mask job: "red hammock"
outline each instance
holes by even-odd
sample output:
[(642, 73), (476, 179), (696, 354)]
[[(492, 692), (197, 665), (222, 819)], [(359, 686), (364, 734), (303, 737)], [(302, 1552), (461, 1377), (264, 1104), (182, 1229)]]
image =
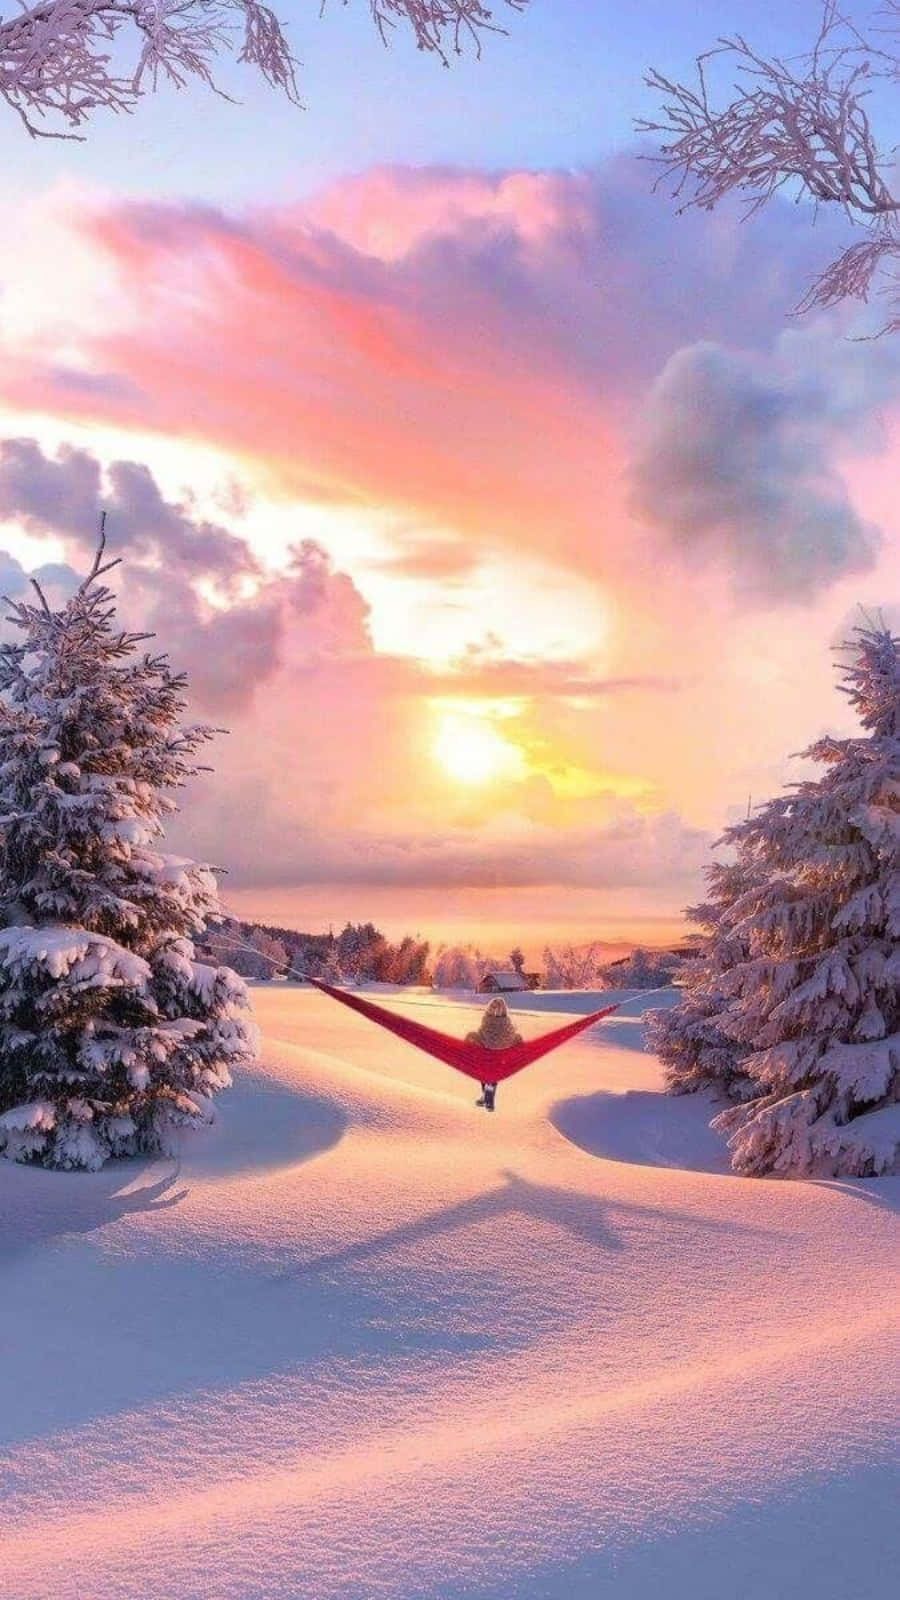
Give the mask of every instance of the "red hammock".
[(470, 1043), (399, 1015), (383, 1007), (308, 977), (313, 986), (443, 1062), (480, 1082), (496, 1083), (509, 1077), (618, 1009), (618, 1005), (608, 1006), (544, 1034), (536, 1039), (496, 1049)]

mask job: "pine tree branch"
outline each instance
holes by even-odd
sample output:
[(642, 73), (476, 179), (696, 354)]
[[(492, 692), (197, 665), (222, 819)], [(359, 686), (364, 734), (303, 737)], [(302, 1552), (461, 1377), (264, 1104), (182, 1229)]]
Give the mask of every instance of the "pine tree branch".
[[(98, 539), (98, 545), (91, 568), (79, 588), (78, 593), (84, 595), (102, 575), (121, 564), (121, 558), (116, 558), (104, 564), (103, 559), (106, 547), (106, 531), (107, 513), (105, 509), (101, 511)], [(100, 591), (96, 599), (100, 600), (104, 599), (104, 591)], [(112, 598), (109, 590), (105, 591)]]
[(31, 577), (30, 582), (38, 597), (41, 608), (45, 615), (48, 619), (52, 617), (52, 613), (46, 598), (40, 585), (36, 578)]

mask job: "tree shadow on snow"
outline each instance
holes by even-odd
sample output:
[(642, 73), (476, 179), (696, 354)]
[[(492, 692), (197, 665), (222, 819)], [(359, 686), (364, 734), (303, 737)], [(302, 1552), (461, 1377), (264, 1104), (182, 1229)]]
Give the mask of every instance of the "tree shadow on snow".
[[(178, 1205), (189, 1193), (189, 1181), (236, 1177), (249, 1171), (297, 1165), (333, 1146), (341, 1138), (349, 1119), (326, 1100), (286, 1089), (255, 1073), (244, 1073), (222, 1099), (211, 1126), (176, 1130), (176, 1153), (168, 1158), (159, 1156), (110, 1162), (99, 1172), (63, 1172), (0, 1160), (0, 1263), (36, 1246), (70, 1235), (91, 1233), (130, 1214), (165, 1210)], [(165, 1176), (144, 1182), (164, 1160), (169, 1168)], [(180, 1188), (173, 1187), (181, 1176), (188, 1181)]]
[(485, 1224), (498, 1225), (513, 1213), (558, 1227), (595, 1250), (616, 1254), (626, 1248), (625, 1240), (608, 1218), (608, 1213), (635, 1215), (715, 1231), (769, 1234), (767, 1229), (718, 1222), (652, 1206), (644, 1206), (618, 1201), (607, 1201), (559, 1187), (539, 1184), (506, 1170), (502, 1186), (330, 1253), (320, 1255), (277, 1274), (275, 1281), (283, 1281), (353, 1265), (469, 1227)]
[(141, 1162), (129, 1161), (111, 1162), (98, 1173), (54, 1171), (0, 1160), (0, 1262), (9, 1261), (31, 1249), (68, 1236), (91, 1233), (130, 1214), (167, 1210), (179, 1204), (189, 1191), (186, 1187), (174, 1188), (179, 1176), (179, 1165), (168, 1162), (168, 1172), (154, 1181), (138, 1183), (139, 1178), (150, 1176), (161, 1158)]
[(886, 1175), (878, 1178), (856, 1179), (824, 1179), (814, 1180), (816, 1187), (832, 1190), (880, 1208), (900, 1213), (900, 1176)]
[(657, 1091), (633, 1090), (618, 1092), (604, 1090), (563, 1100), (553, 1105), (548, 1120), (567, 1141), (597, 1158), (625, 1163), (732, 1176), (728, 1146), (723, 1136), (710, 1126), (711, 1119), (726, 1103), (704, 1090), (694, 1095), (674, 1096)]
[(210, 1127), (186, 1128), (180, 1132), (178, 1147), (187, 1178), (233, 1177), (255, 1171), (292, 1167), (332, 1148), (344, 1134), (349, 1122), (348, 1116), (326, 1098), (286, 1086), (264, 1074), (248, 1070), (238, 1075), (233, 1086), (217, 1100), (215, 1120)]

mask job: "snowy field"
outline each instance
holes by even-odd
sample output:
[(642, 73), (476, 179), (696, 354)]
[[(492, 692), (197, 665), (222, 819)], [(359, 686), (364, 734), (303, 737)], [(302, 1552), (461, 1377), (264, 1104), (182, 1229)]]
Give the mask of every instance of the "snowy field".
[[(810, 1183), (735, 1179), (698, 1100), (661, 1098), (658, 1065), (641, 1050), (640, 1011), (661, 995), (628, 999), (622, 1013), (500, 1087), (495, 1117), (474, 1109), (477, 1086), (313, 991), (264, 985), (253, 995), (266, 1040), (264, 1064), (221, 1098), (216, 1128), (187, 1136), (181, 1157), (70, 1176), (0, 1164), (0, 1593), (4, 1600), (686, 1600), (873, 1600), (890, 1592), (897, 1571), (898, 1180)], [(476, 1014), (456, 1001), (414, 994), (388, 1003), (463, 1034)], [(595, 1008), (603, 997), (524, 996), (526, 1037), (552, 1024), (537, 1011)]]

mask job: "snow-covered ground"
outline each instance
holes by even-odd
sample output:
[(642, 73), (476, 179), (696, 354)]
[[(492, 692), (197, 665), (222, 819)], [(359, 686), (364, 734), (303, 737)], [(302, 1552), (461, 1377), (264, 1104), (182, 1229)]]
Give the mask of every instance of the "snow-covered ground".
[[(666, 996), (634, 996), (617, 1016), (500, 1087), (495, 1117), (474, 1109), (476, 1086), (314, 991), (276, 984), (253, 995), (267, 1041), (263, 1066), (220, 1099), (217, 1127), (188, 1137), (181, 1157), (68, 1176), (0, 1164), (0, 1591), (5, 1600), (584, 1600), (866, 1600), (889, 1593), (899, 1553), (896, 1509), (898, 1179), (828, 1184), (735, 1179), (697, 1099), (662, 1099), (657, 1063), (641, 1051), (640, 1010)], [(462, 1033), (475, 1013), (457, 1001), (418, 994), (388, 1001)], [(522, 1032), (548, 1027), (537, 1011), (595, 1008), (597, 996), (522, 996)]]

